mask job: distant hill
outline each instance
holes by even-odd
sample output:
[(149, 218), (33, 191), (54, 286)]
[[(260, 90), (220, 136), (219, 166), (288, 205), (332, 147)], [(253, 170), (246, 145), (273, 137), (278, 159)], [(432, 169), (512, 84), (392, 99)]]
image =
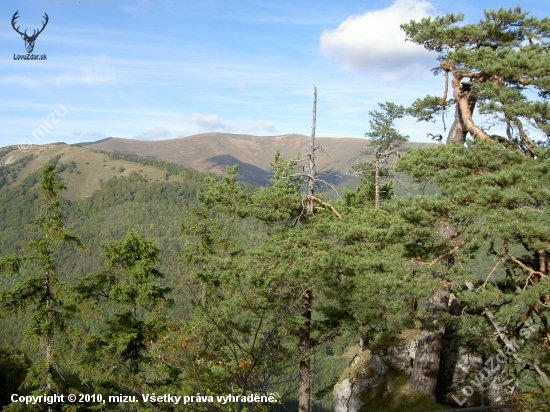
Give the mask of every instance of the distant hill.
[(174, 174), (167, 177), (165, 171), (160, 168), (122, 160), (114, 160), (102, 153), (97, 153), (76, 145), (58, 144), (48, 144), (46, 145), (35, 145), (28, 151), (14, 150), (4, 154), (0, 153), (0, 167), (14, 165), (9, 173), (5, 170), (0, 175), (7, 175), (9, 179), (5, 183), (0, 182), (0, 188), (4, 185), (16, 187), (28, 176), (40, 169), (53, 158), (57, 158), (57, 162), (67, 166), (59, 169), (59, 177), (68, 183), (68, 190), (64, 193), (64, 197), (70, 200), (75, 200), (88, 197), (94, 192), (100, 189), (100, 183), (116, 177), (125, 177), (134, 172), (146, 178), (149, 182), (176, 181), (182, 182), (182, 178)]
[[(159, 159), (179, 164), (202, 171), (220, 174), (224, 172), (227, 165), (240, 164), (241, 179), (250, 183), (262, 185), (268, 183), (271, 176), (271, 163), (278, 149), (285, 158), (293, 158), (299, 153), (306, 153), (309, 146), (309, 136), (295, 134), (267, 137), (213, 132), (159, 141), (145, 141), (116, 138), (104, 139), (94, 143), (86, 143), (87, 148), (98, 150), (117, 151), (130, 155)], [(352, 165), (366, 159), (360, 152), (364, 150), (369, 140), (357, 138), (318, 137), (315, 142), (324, 149), (318, 152), (317, 172), (338, 175), (342, 177), (326, 176), (326, 181), (335, 184), (339, 184), (354, 178), (347, 173)], [(408, 143), (407, 146), (429, 146), (433, 144)]]

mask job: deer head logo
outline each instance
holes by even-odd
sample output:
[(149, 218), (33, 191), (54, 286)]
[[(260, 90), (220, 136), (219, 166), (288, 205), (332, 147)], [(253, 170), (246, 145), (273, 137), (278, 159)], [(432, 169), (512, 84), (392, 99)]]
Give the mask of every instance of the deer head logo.
[(47, 24), (49, 19), (48, 15), (45, 12), (44, 15), (45, 21), (43, 22), (43, 26), (39, 31), (34, 30), (31, 36), (27, 35), (27, 29), (25, 32), (21, 32), (19, 29), (20, 26), (16, 27), (15, 28), (16, 20), (19, 17), (17, 10), (12, 17), (12, 26), (17, 33), (21, 35), (22, 38), (25, 42), (25, 46), (28, 54), (33, 52), (35, 42), (39, 34), (43, 31)]

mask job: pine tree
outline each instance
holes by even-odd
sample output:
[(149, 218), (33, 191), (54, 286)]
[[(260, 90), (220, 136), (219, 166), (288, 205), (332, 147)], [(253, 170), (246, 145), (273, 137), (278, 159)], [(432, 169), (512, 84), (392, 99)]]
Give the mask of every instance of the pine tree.
[[(409, 111), (420, 120), (431, 120), (455, 105), (455, 118), (446, 142), (458, 142), (463, 144), (468, 133), (477, 138), (497, 141), (507, 146), (519, 147), (524, 152), (535, 155), (536, 141), (529, 133), (529, 129), (534, 129), (547, 141), (550, 131), (550, 113), (547, 99), (550, 94), (550, 56), (548, 45), (550, 38), (550, 19), (530, 17), (519, 6), (515, 8), (484, 11), (485, 18), (477, 24), (458, 24), (465, 18), (462, 14), (428, 18), (401, 25), (409, 41), (422, 45), (428, 50), (439, 53), (439, 67), (434, 69), (434, 73), (445, 73), (444, 96), (428, 96), (415, 102)], [(476, 105), (479, 113), (489, 118), (488, 127), (474, 120)], [(489, 134), (489, 127), (500, 125), (505, 131), (505, 135)], [(447, 95), (450, 80), (452, 96)]]
[(391, 159), (397, 159), (399, 156), (398, 148), (402, 143), (407, 141), (409, 137), (398, 132), (394, 126), (394, 121), (404, 117), (406, 112), (405, 107), (391, 102), (387, 102), (378, 104), (383, 111), (368, 111), (371, 117), (370, 124), (371, 130), (365, 133), (365, 136), (371, 138), (367, 150), (360, 153), (367, 155), (374, 151), (375, 160), (374, 164), (362, 163), (354, 165), (350, 170), (350, 173), (359, 172), (362, 176), (360, 189), (354, 193), (349, 191), (345, 192), (345, 198), (348, 205), (355, 204), (362, 201), (374, 200), (375, 208), (381, 209), (381, 199), (388, 199), (392, 197), (392, 180), (382, 185), (380, 179), (389, 177), (391, 175), (388, 164)]
[[(445, 77), (443, 97), (429, 96), (417, 100), (407, 111), (419, 120), (433, 121), (440, 114), (444, 117), (447, 110), (455, 105), (455, 117), (446, 142), (464, 144), (468, 133), (475, 138), (499, 143), (511, 149), (516, 148), (532, 157), (537, 157), (537, 146), (547, 145), (550, 129), (548, 104), (550, 56), (547, 47), (550, 36), (550, 19), (531, 18), (518, 7), (510, 10), (485, 11), (485, 18), (477, 24), (456, 24), (463, 20), (463, 14), (423, 19), (419, 22), (412, 21), (401, 26), (405, 32), (408, 40), (424, 46), (428, 50), (439, 53), (439, 67), (433, 70), (435, 74), (443, 73)], [(425, 336), (419, 345), (420, 360), (425, 353), (427, 362), (416, 363), (411, 386), (416, 389), (433, 395), (442, 345), (432, 343), (441, 341), (443, 328), (432, 332), (423, 332)], [(441, 309), (444, 305), (435, 301), (444, 301), (448, 295), (447, 287), (433, 296), (433, 307)], [(452, 240), (461, 233), (454, 226), (447, 224), (439, 229)], [(489, 134), (488, 129), (500, 125), (505, 131), (505, 135)], [(527, 129), (534, 129), (544, 140), (537, 144)], [(451, 248), (443, 261), (449, 266), (453, 264), (454, 257)], [(481, 120), (473, 120), (477, 117), (489, 120), (489, 126), (483, 126)], [(431, 315), (433, 322), (439, 323), (436, 309)], [(452, 88), (452, 99), (448, 94), (449, 80)], [(476, 107), (481, 117), (475, 114)]]
[[(315, 207), (314, 212), (307, 213), (307, 223), (301, 223), (300, 218), (304, 213), (303, 177), (294, 170), (297, 160), (287, 161), (277, 153), (273, 164), (274, 176), (270, 186), (259, 189), (250, 196), (243, 193), (236, 182), (236, 168), (228, 168), (226, 176), (220, 181), (208, 178), (200, 195), (201, 207), (195, 211), (195, 219), (184, 224), (184, 234), (190, 237), (184, 248), (184, 262), (188, 270), (186, 277), (190, 291), (195, 295), (197, 328), (203, 329), (208, 335), (208, 346), (217, 356), (225, 371), (226, 384), (232, 383), (232, 391), (242, 394), (272, 390), (275, 382), (288, 380), (293, 369), (300, 367), (299, 376), (303, 383), (304, 360), (309, 360), (321, 343), (332, 337), (339, 326), (336, 315), (324, 316), (322, 310), (335, 314), (334, 307), (326, 304), (324, 283), (333, 277), (333, 238), (325, 240), (323, 228), (327, 221), (338, 219), (330, 207)], [(246, 237), (242, 223), (254, 221), (261, 226), (263, 235), (251, 243)], [(304, 316), (304, 296), (307, 292), (316, 297), (317, 304), (306, 309), (309, 316)], [(302, 407), (309, 408), (311, 393), (306, 401), (301, 402)], [(314, 202), (322, 205), (321, 200), (315, 197)], [(223, 387), (217, 386), (215, 390), (222, 391)]]
[[(451, 257), (455, 263), (451, 270), (446, 270), (445, 279), (450, 291), (456, 295), (463, 309), (460, 314), (459, 331), (462, 337), (462, 344), (486, 356), (491, 356), (509, 339), (523, 342), (505, 367), (510, 376), (517, 377), (520, 388), (539, 391), (549, 382), (546, 374), (549, 357), (546, 348), (550, 342), (550, 329), (548, 325), (550, 290), (547, 262), (548, 247), (550, 243), (550, 216), (547, 203), (549, 193), (550, 157), (547, 149), (535, 149), (535, 157), (524, 156), (521, 151), (484, 141), (467, 141), (465, 147), (458, 145), (440, 146), (436, 148), (412, 151), (399, 162), (399, 170), (409, 172), (413, 177), (437, 184), (441, 191), (441, 200), (446, 206), (446, 214), (433, 210), (453, 228), (454, 234), (442, 251), (438, 264)], [(472, 266), (468, 263), (474, 255), (479, 260), (491, 260), (490, 266), (478, 264), (475, 271), (464, 269)], [(501, 341), (497, 346), (491, 336), (496, 332)], [(528, 337), (524, 333), (526, 324), (533, 327)]]

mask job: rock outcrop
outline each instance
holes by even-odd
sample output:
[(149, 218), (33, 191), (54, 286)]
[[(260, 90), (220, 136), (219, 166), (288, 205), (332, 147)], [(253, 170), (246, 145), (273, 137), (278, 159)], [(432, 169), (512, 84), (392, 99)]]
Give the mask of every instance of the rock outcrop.
[[(420, 331), (415, 329), (404, 331), (397, 339), (384, 345), (376, 346), (357, 355), (350, 366), (346, 370), (334, 388), (332, 412), (359, 412), (377, 410), (385, 410), (383, 405), (393, 405), (390, 410), (399, 410), (399, 404), (406, 410), (415, 410), (415, 406), (421, 407), (431, 403), (434, 410), (443, 408), (425, 395), (411, 391), (408, 384), (413, 368)], [(439, 397), (439, 402), (453, 407), (457, 406), (488, 405), (510, 396), (510, 388), (506, 381), (507, 375), (501, 370), (484, 379), (486, 365), (481, 356), (469, 354), (458, 345), (457, 336), (446, 335), (438, 382), (439, 390), (445, 395)]]
[(392, 394), (395, 390), (395, 379), (397, 375), (410, 376), (415, 355), (419, 331), (410, 330), (405, 332), (391, 345), (383, 347), (379, 346), (361, 353), (355, 358), (338, 383), (334, 386), (332, 412), (358, 412), (367, 410), (368, 397), (382, 397)]

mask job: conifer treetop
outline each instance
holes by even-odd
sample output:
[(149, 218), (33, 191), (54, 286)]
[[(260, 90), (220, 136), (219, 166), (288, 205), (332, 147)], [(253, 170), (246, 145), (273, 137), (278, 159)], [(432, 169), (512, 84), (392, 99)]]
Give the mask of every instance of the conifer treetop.
[[(517, 8), (485, 11), (485, 18), (476, 24), (457, 24), (464, 20), (464, 14), (431, 17), (401, 25), (409, 41), (422, 45), (428, 50), (438, 52), (439, 67), (433, 68), (434, 74), (444, 73), (445, 77), (445, 89), (442, 97), (427, 96), (414, 102), (408, 112), (420, 120), (432, 121), (451, 105), (457, 104), (466, 131), (478, 138), (498, 141), (506, 145), (516, 146), (533, 156), (538, 143), (528, 134), (531, 130), (542, 136), (545, 145), (550, 135), (550, 107), (548, 103), (550, 92), (550, 18), (538, 19)], [(474, 121), (472, 105), (467, 99), (473, 95), (477, 101), (479, 113), (490, 117), (494, 125), (505, 126), (505, 136), (489, 134), (489, 127)], [(448, 92), (449, 79), (452, 91)]]

